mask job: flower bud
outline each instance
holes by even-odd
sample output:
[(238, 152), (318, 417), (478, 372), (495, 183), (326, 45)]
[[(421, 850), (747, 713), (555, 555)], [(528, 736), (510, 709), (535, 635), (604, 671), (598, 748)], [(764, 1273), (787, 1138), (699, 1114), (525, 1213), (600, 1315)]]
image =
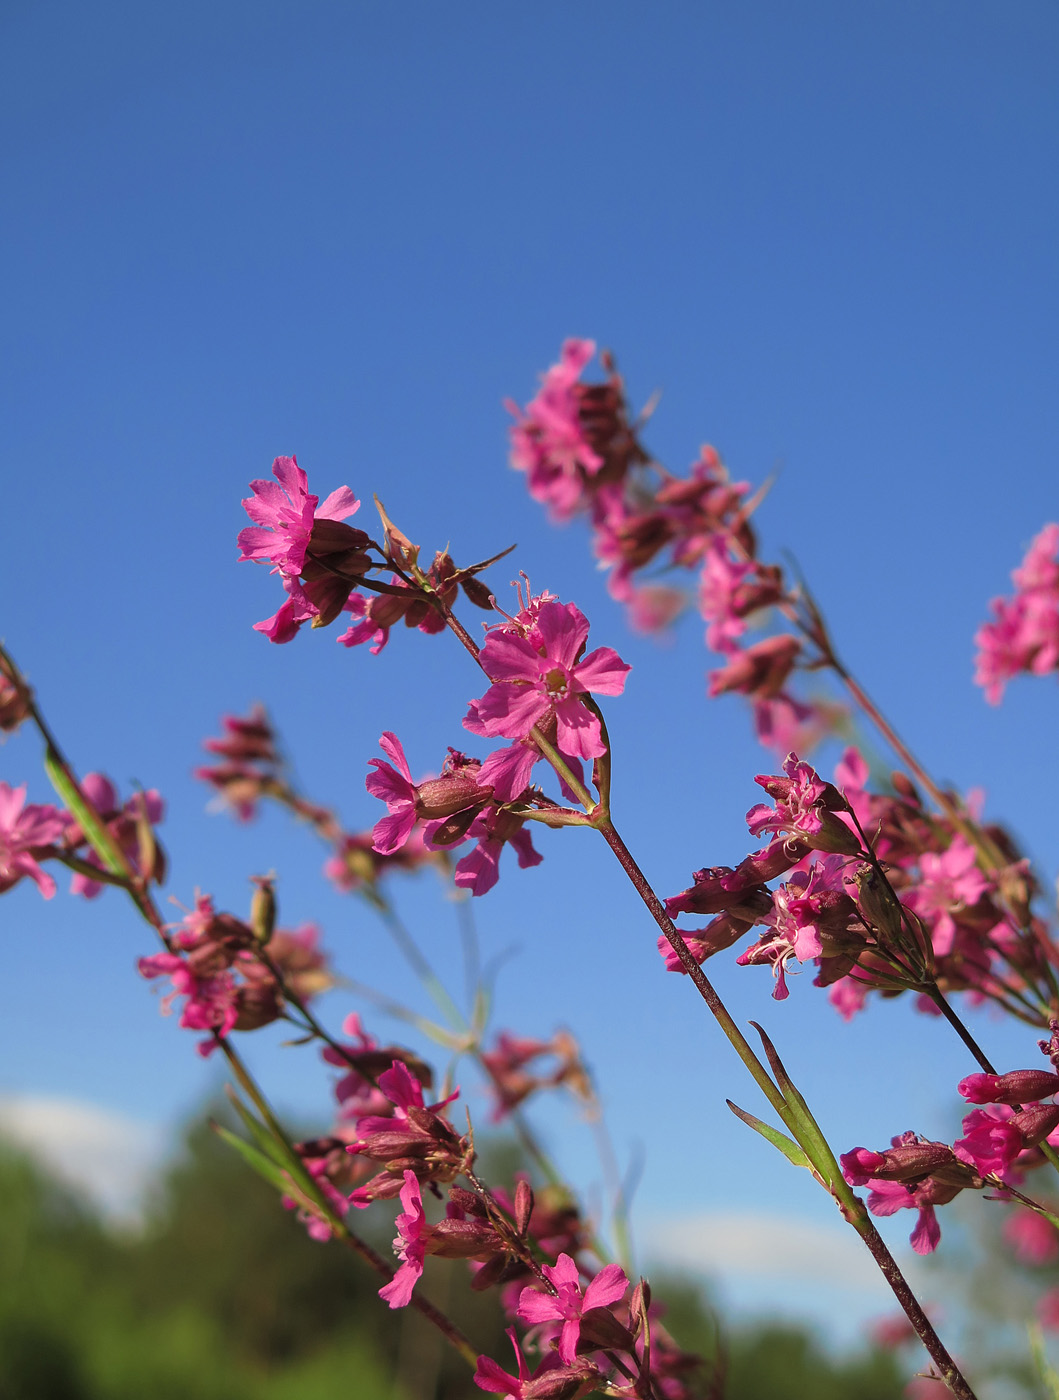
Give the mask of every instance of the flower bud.
[(1044, 1141), (1059, 1124), (1059, 1105), (1051, 1104), (1037, 1104), (1025, 1109), (1011, 1120), (1018, 1128), (1022, 1135), (1025, 1147), (1034, 1147)]
[(1019, 1070), (1000, 1075), (980, 1073), (965, 1077), (958, 1085), (958, 1092), (971, 1103), (1002, 1103), (1014, 1106), (1038, 1102), (1055, 1094), (1059, 1089), (1059, 1075), (1043, 1070)]
[(416, 788), (416, 814), (424, 820), (442, 819), (473, 805), (483, 805), (492, 794), (492, 786), (479, 787), (473, 776), (462, 772), (428, 780)]
[(882, 935), (882, 941), (891, 945), (901, 942), (902, 926), (902, 915), (901, 906), (888, 885), (872, 865), (860, 863), (844, 874), (844, 882), (851, 892), (866, 923)]
[(29, 714), (28, 694), (14, 684), (5, 675), (0, 675), (0, 731), (13, 732)]
[(250, 926), (258, 943), (263, 946), (267, 944), (271, 938), (275, 927), (276, 913), (276, 901), (274, 891), (274, 881), (272, 877), (254, 877), (255, 890), (251, 900), (250, 919)]
[(524, 1237), (527, 1233), (534, 1204), (534, 1195), (529, 1182), (524, 1178), (520, 1178), (516, 1186), (514, 1202), (514, 1217), (517, 1231), (520, 1237)]

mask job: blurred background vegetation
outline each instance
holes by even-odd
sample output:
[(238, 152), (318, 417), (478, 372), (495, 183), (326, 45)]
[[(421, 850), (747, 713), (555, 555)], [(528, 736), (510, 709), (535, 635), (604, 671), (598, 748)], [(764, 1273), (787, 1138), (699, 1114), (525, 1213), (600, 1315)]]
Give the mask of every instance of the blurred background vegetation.
[[(435, 1333), (411, 1309), (390, 1313), (375, 1296), (379, 1281), (342, 1248), (314, 1243), (262, 1182), (205, 1126), (198, 1126), (160, 1179), (140, 1231), (114, 1233), (89, 1206), (14, 1149), (0, 1149), (0, 1397), (4, 1400), (340, 1400), (456, 1400), (479, 1395), (463, 1363), (447, 1354)], [(727, 1373), (723, 1394), (733, 1400), (896, 1400), (903, 1392), (901, 1369), (892, 1356), (868, 1347), (854, 1358), (834, 1359), (811, 1335), (788, 1326), (755, 1325), (726, 1331)], [(481, 1347), (514, 1369), (496, 1300), (469, 1291), (465, 1266), (428, 1261), (426, 1288)], [(656, 1296), (668, 1302), (667, 1324), (683, 1344), (707, 1353), (716, 1351), (717, 1323), (698, 1290), (686, 1282), (654, 1280)]]

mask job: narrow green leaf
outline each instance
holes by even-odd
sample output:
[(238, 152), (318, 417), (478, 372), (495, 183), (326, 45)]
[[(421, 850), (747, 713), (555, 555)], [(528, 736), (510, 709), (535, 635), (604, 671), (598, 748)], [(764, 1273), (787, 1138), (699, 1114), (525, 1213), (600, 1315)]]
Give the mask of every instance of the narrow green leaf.
[(734, 1114), (778, 1149), (793, 1165), (809, 1169), (810, 1164), (809, 1160), (798, 1144), (784, 1134), (773, 1128), (737, 1106), (729, 1100), (725, 1100)]
[(291, 1165), (290, 1156), (285, 1145), (277, 1142), (274, 1135), (255, 1116), (246, 1106), (230, 1085), (225, 1085), (225, 1093), (261, 1151), (283, 1170), (288, 1170)]
[(491, 1007), (491, 993), (483, 984), (476, 989), (471, 1019), (472, 1033), (476, 1041), (480, 1040), (488, 1023)]
[(272, 1160), (250, 1143), (216, 1122), (211, 1122), (211, 1127), (227, 1144), (239, 1153), (252, 1169), (283, 1194), (292, 1195), (298, 1194), (296, 1188), (285, 1172), (278, 1167)]
[(128, 876), (128, 865), (120, 849), (94, 809), (89, 804), (57, 755), (50, 748), (45, 752), (44, 765), (50, 781), (67, 808), (72, 812), (93, 849), (110, 872), (118, 876)]

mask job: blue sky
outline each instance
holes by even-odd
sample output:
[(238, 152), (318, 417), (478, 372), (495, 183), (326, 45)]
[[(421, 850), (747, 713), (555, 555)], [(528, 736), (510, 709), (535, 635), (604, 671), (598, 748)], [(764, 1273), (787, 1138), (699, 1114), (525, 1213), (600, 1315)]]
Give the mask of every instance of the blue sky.
[[(1038, 527), (1056, 514), (1058, 16), (1050, 4), (555, 5), (231, 3), (170, 6), (38, 4), (6, 8), (0, 23), (2, 362), (4, 579), (0, 632), (33, 680), (76, 765), (164, 791), (172, 894), (188, 904), (197, 885), (238, 910), (252, 874), (275, 867), (286, 920), (318, 919), (348, 976), (395, 988), (398, 966), (364, 911), (326, 889), (313, 840), (275, 815), (245, 829), (211, 814), (189, 772), (220, 713), (267, 701), (310, 792), (359, 827), (375, 819), (362, 779), (382, 729), (398, 731), (421, 772), (462, 736), (459, 721), (477, 680), (445, 640), (400, 634), (380, 659), (335, 647), (333, 631), (271, 648), (249, 626), (277, 605), (266, 571), (234, 563), (241, 497), (277, 454), (295, 452), (321, 496), (340, 484), (380, 497), (409, 535), (469, 561), (518, 540), (495, 585), (520, 568), (592, 617), (592, 645), (613, 644), (634, 667), (625, 696), (607, 707), (616, 753), (615, 815), (661, 892), (675, 892), (698, 865), (735, 861), (751, 846), (742, 821), (764, 761), (737, 700), (706, 703), (700, 623), (688, 618), (669, 648), (631, 635), (590, 561), (581, 529), (552, 530), (506, 464), (505, 396), (526, 400), (567, 334), (589, 335), (616, 351), (635, 403), (663, 391), (648, 440), (677, 472), (710, 440), (740, 478), (779, 477), (759, 517), (765, 557), (792, 550), (831, 619), (843, 654), (937, 774), (963, 788), (980, 784), (1053, 879), (1054, 685), (1020, 682), (994, 712), (971, 684), (972, 633)], [(590, 834), (544, 835), (542, 867), (505, 878), (476, 910), (488, 954), (514, 949), (499, 978), (498, 1019), (530, 1034), (572, 1025), (600, 1073), (620, 1154), (646, 1151), (641, 1200), (649, 1216), (762, 1210), (829, 1220), (829, 1203), (725, 1114), (723, 1097), (757, 1103), (684, 979), (663, 976), (647, 921)], [(148, 940), (112, 892), (91, 907), (19, 888), (0, 907), (7, 990), (0, 1063), (7, 1093), (71, 1098), (148, 1123), (176, 1122), (213, 1080), (131, 969)], [(952, 1087), (968, 1065), (942, 1027), (889, 1004), (842, 1028), (804, 976), (783, 1007), (770, 1002), (767, 972), (716, 964), (736, 1013), (764, 1019), (842, 1149), (911, 1127), (942, 1135), (958, 1116)], [(322, 1078), (296, 1053), (254, 1047), (281, 1103), (313, 1114), (327, 1102)], [(400, 897), (438, 963), (456, 967), (453, 911), (421, 880)], [(0, 753), (0, 776), (47, 798), (32, 737), (18, 735)], [(557, 1115), (551, 1129), (572, 1172), (587, 1183), (598, 1170), (574, 1117)], [(981, 1019), (982, 1035), (1003, 1062), (1030, 1062), (1034, 1037)]]

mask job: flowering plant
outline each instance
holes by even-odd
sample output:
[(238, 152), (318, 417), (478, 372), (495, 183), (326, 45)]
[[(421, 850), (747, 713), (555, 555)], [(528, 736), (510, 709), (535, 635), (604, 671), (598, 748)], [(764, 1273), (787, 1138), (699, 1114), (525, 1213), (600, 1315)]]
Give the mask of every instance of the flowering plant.
[[(352, 1011), (336, 1032), (316, 1012), (313, 999), (335, 981), (315, 927), (279, 928), (274, 876), (259, 876), (245, 914), (222, 911), (204, 894), (177, 924), (164, 920), (155, 893), (166, 877), (160, 794), (141, 790), (125, 798), (99, 773), (77, 777), (16, 662), (0, 648), (0, 728), (34, 724), (60, 805), (28, 803), (26, 788), (0, 783), (0, 893), (26, 878), (52, 899), (58, 865), (72, 871), (72, 892), (87, 899), (120, 888), (162, 946), (138, 960), (142, 977), (166, 983), (161, 1005), (196, 1035), (197, 1052), (226, 1060), (243, 1134), (217, 1130), (272, 1185), (314, 1238), (350, 1249), (380, 1276), (383, 1304), (417, 1309), (467, 1361), (482, 1392), (563, 1400), (595, 1393), (663, 1400), (719, 1393), (723, 1377), (680, 1349), (619, 1237), (619, 1258), (561, 1180), (522, 1112), (531, 1096), (561, 1087), (598, 1112), (594, 1083), (569, 1032), (543, 1040), (489, 1027), (481, 987), (465, 1014), (398, 917), (389, 888), (395, 876), (431, 864), (466, 902), (543, 860), (533, 827), (599, 836), (645, 908), (666, 970), (684, 975), (783, 1125), (782, 1131), (729, 1102), (733, 1112), (793, 1164), (808, 1170), (867, 1248), (929, 1356), (933, 1375), (963, 1400), (974, 1394), (872, 1221), (913, 1209), (912, 1249), (928, 1254), (940, 1243), (938, 1211), (965, 1190), (1017, 1205), (1008, 1232), (1018, 1250), (1044, 1260), (1059, 1251), (1059, 1210), (1026, 1178), (1059, 1167), (1059, 942), (1041, 910), (1042, 887), (1009, 833), (934, 781), (842, 661), (809, 589), (759, 557), (752, 518), (765, 493), (731, 480), (717, 452), (706, 447), (683, 478), (652, 457), (611, 357), (602, 355), (603, 379), (584, 381), (595, 345), (572, 339), (530, 403), (513, 407), (512, 463), (557, 522), (584, 517), (610, 590), (639, 630), (660, 630), (694, 603), (717, 661), (708, 693), (745, 696), (761, 743), (778, 756), (745, 820), (756, 847), (733, 865), (704, 865), (680, 893), (658, 894), (613, 821), (610, 789), (620, 778), (603, 707), (623, 694), (631, 669), (609, 644), (589, 646), (590, 621), (576, 604), (520, 581), (509, 612), (483, 576), (508, 551), (462, 567), (443, 549), (429, 561), (379, 504), (378, 539), (370, 533), (352, 490), (343, 484), (321, 500), (294, 457), (280, 457), (243, 503), (252, 523), (238, 534), (241, 560), (269, 565), (282, 593), (275, 614), (253, 625), (274, 645), (340, 622), (339, 643), (378, 655), (400, 622), (450, 653), (477, 681), (454, 746), (418, 781), (401, 738), (387, 730), (366, 762), (366, 791), (382, 805), (371, 831), (352, 832), (296, 787), (265, 709), (226, 718), (198, 774), (244, 822), (270, 801), (311, 825), (327, 850), (327, 877), (377, 912), (449, 1025), (428, 1027), (441, 1046), (474, 1062), (492, 1092), (492, 1121), (512, 1121), (526, 1162), (511, 1182), (485, 1181), (459, 1087), (407, 1046), (381, 1043)], [(976, 1068), (952, 1090), (973, 1106), (952, 1144), (901, 1130), (886, 1147), (835, 1151), (764, 1029), (756, 1050), (733, 1019), (703, 965), (741, 943), (737, 964), (771, 968), (774, 999), (787, 999), (790, 963), (811, 965), (840, 1018), (849, 1020), (871, 999), (905, 996), (949, 1025)], [(1013, 676), (1059, 671), (1059, 524), (1045, 526), (979, 634), (977, 679), (994, 705)], [(295, 1142), (242, 1057), (241, 1036), (284, 1020), (338, 1072), (331, 1132)], [(517, 1372), (479, 1351), (419, 1287), (427, 1256), (466, 1261), (475, 1290), (495, 1290), (509, 1322)], [(1040, 1032), (1045, 1064), (1000, 1071), (960, 1016), (960, 1002), (984, 1003)], [(841, 731), (853, 709), (879, 732), (902, 766), (880, 783), (857, 746), (848, 746), (829, 781), (806, 758), (818, 740)], [(360, 1235), (356, 1213), (397, 1201), (394, 1267)], [(484, 613), (480, 641), (456, 612), (459, 604)], [(821, 675), (836, 684), (830, 699), (806, 687)]]

